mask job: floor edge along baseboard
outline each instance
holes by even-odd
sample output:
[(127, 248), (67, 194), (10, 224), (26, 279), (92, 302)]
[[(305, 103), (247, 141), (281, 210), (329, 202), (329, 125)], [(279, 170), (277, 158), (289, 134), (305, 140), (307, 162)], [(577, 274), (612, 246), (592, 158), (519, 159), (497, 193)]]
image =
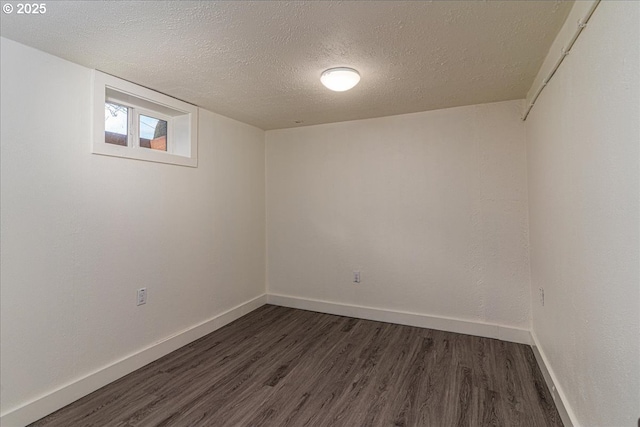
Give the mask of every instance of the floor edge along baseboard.
[(547, 386), (551, 394), (559, 414), (565, 427), (579, 427), (575, 414), (566, 400), (566, 395), (558, 383), (557, 378), (547, 361), (546, 357), (534, 332), (531, 332), (532, 342), (531, 346), (532, 346), (534, 355), (542, 373)]
[(553, 397), (563, 422), (567, 426), (576, 426), (575, 417), (564, 401), (564, 395), (554, 382), (553, 370), (548, 369), (544, 355), (541, 351), (535, 335), (528, 330), (493, 324), (475, 322), (464, 320), (360, 306), (274, 294), (264, 294), (228, 310), (208, 320), (167, 338), (134, 354), (124, 358), (7, 413), (0, 416), (0, 427), (21, 427), (33, 422), (150, 363), (226, 325), (265, 304), (269, 304), (357, 318), (440, 330), (503, 340), (532, 346), (537, 361)]
[(531, 346), (537, 362), (565, 427), (578, 427), (575, 415), (571, 409), (566, 403), (566, 397), (561, 388), (557, 387), (557, 379), (548, 365), (535, 334), (528, 330), (492, 324), (479, 323), (456, 319), (412, 313), (401, 312), (383, 309), (336, 303), (325, 301), (274, 294), (267, 294), (267, 302), (270, 304), (344, 316), (440, 330), (503, 340)]
[(270, 304), (350, 317), (432, 329), (491, 338), (523, 344), (531, 345), (532, 341), (529, 329), (519, 329), (501, 325), (475, 322), (464, 320), (397, 311), (346, 304), (274, 294), (267, 294), (267, 302)]
[(165, 339), (96, 371), (11, 411), (4, 414), (0, 417), (0, 427), (22, 427), (38, 420), (120, 378), (222, 327), (267, 303), (267, 295), (263, 294), (176, 334), (170, 336)]

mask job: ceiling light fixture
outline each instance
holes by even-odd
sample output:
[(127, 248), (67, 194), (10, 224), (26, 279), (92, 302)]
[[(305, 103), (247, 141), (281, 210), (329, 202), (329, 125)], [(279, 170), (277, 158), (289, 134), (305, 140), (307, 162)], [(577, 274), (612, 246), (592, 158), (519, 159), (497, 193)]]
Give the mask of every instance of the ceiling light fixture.
[(324, 86), (331, 90), (340, 92), (348, 90), (357, 85), (360, 80), (360, 74), (355, 69), (344, 67), (338, 67), (325, 70), (322, 74), (320, 79)]

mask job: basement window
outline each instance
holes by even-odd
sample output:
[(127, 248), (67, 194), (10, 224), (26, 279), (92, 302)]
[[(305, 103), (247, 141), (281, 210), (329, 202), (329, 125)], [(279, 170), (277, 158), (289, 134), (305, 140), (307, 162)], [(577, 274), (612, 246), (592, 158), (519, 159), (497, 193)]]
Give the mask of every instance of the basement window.
[(98, 154), (186, 166), (197, 167), (197, 107), (154, 91), (94, 70), (94, 126), (92, 152)]

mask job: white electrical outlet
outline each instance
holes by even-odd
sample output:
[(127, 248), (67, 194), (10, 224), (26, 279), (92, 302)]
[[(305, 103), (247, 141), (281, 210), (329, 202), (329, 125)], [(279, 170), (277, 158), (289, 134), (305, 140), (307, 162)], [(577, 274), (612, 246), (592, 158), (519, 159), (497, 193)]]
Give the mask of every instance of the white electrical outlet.
[(360, 271), (354, 271), (353, 274), (353, 282), (356, 283), (360, 283), (361, 281), (361, 276)]
[(539, 297), (541, 306), (544, 306), (545, 303), (544, 298), (544, 288), (539, 288)]
[(139, 288), (137, 292), (137, 305), (139, 306), (145, 304), (146, 304), (147, 298), (147, 289), (145, 288)]

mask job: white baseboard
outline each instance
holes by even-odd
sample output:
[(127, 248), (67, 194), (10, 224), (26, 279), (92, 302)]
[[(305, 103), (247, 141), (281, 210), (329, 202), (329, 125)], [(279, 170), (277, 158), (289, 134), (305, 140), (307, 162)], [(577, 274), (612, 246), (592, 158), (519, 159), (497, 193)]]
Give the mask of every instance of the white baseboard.
[(566, 403), (566, 396), (558, 384), (557, 378), (550, 367), (535, 335), (532, 331), (499, 325), (473, 322), (457, 319), (403, 312), (345, 304), (274, 294), (267, 294), (267, 302), (270, 304), (325, 313), (365, 319), (440, 330), (496, 339), (523, 344), (531, 345), (537, 362), (565, 427), (579, 427), (574, 413)]
[(249, 301), (239, 305), (190, 328), (178, 333), (96, 371), (20, 407), (4, 414), (0, 418), (0, 427), (22, 427), (39, 419), (112, 382), (152, 362), (157, 359), (218, 329), (267, 303), (267, 296), (264, 294)]
[(490, 338), (530, 345), (531, 337), (529, 330), (515, 328), (494, 324), (473, 322), (464, 320), (397, 311), (338, 303), (274, 294), (267, 294), (267, 300), (269, 304), (358, 318), (440, 330)]
[(534, 332), (531, 330), (532, 345), (533, 351), (536, 359), (555, 404), (563, 423), (565, 427), (579, 427), (575, 414), (570, 407), (566, 398), (566, 395), (560, 386), (556, 376), (545, 355)]
[(535, 356), (565, 426), (579, 427), (575, 415), (568, 405), (564, 391), (557, 385), (558, 381), (545, 356), (534, 333), (527, 330), (492, 324), (472, 322), (464, 320), (345, 304), (274, 294), (264, 294), (188, 329), (169, 337), (60, 388), (20, 407), (0, 416), (0, 427), (21, 427), (33, 422), (126, 375), (228, 324), (267, 303), (281, 306), (365, 319), (433, 329), (491, 338), (524, 344), (532, 345)]

